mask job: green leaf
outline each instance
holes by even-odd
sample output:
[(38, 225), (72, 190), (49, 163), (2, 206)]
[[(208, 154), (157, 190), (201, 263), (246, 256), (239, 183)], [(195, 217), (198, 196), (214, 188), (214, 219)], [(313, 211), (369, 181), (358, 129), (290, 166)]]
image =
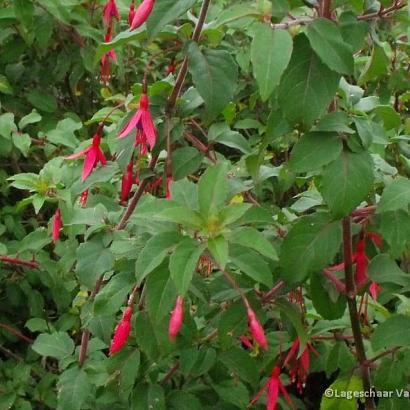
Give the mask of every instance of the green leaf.
[(352, 53), (350, 47), (344, 41), (338, 26), (331, 20), (324, 18), (316, 18), (312, 23), (308, 25), (307, 34), (310, 43), (313, 49), (320, 58), (330, 69), (342, 74), (353, 74), (354, 64)]
[(380, 225), (380, 231), (385, 241), (389, 244), (392, 255), (398, 258), (406, 248), (406, 247), (410, 240), (410, 217), (409, 213), (401, 209), (389, 212), (383, 212), (380, 217), (381, 220)]
[(80, 410), (84, 408), (83, 406), (93, 389), (90, 379), (85, 371), (76, 367), (67, 370), (60, 376), (57, 384), (58, 398), (58, 410)]
[(313, 171), (331, 162), (340, 156), (343, 146), (342, 141), (335, 133), (312, 132), (304, 135), (295, 145), (292, 150), (289, 165), (290, 169), (295, 172), (306, 172)]
[(224, 269), (229, 257), (229, 247), (227, 241), (223, 235), (220, 235), (215, 238), (208, 239), (208, 249), (212, 256), (219, 265)]
[(238, 408), (243, 409), (247, 408), (249, 401), (249, 393), (245, 385), (240, 382), (232, 380), (226, 380), (221, 382), (218, 384), (212, 384), (212, 386), (222, 401), (225, 402), (234, 404)]
[(29, 149), (31, 145), (31, 139), (29, 135), (25, 133), (22, 134), (14, 132), (12, 134), (12, 140), (15, 147), (19, 149), (26, 158), (28, 155)]
[(323, 117), (315, 128), (314, 131), (332, 132), (352, 134), (355, 133), (353, 129), (349, 127), (351, 121), (345, 112), (331, 112), (327, 114)]
[(391, 283), (396, 284), (403, 287), (410, 287), (410, 276), (404, 272), (400, 269), (396, 262), (391, 259), (390, 255), (386, 254), (377, 254), (371, 261), (368, 268), (368, 273), (371, 279), (376, 282), (382, 284), (387, 283)]
[(192, 147), (184, 147), (173, 151), (172, 156), (173, 170), (172, 168), (173, 176), (174, 180), (178, 180), (183, 178), (197, 171), (203, 159), (204, 155), (196, 149)]
[(177, 295), (174, 282), (170, 277), (168, 266), (163, 265), (152, 272), (147, 279), (146, 286), (146, 301), (147, 311), (153, 322), (161, 322), (169, 313), (173, 309)]
[(94, 238), (84, 243), (80, 244), (76, 252), (77, 262), (76, 272), (79, 278), (80, 282), (90, 289), (94, 288), (96, 282), (101, 275), (111, 270), (114, 264), (114, 257), (110, 249), (105, 248), (103, 241), (99, 238)]
[(254, 362), (247, 353), (243, 350), (236, 347), (231, 347), (231, 349), (227, 351), (221, 353), (219, 357), (220, 361), (231, 371), (235, 372), (240, 379), (253, 385), (255, 385), (259, 379), (257, 369)]
[(316, 214), (304, 217), (298, 220), (285, 237), (281, 249), (280, 263), (283, 268), (282, 276), (287, 282), (294, 283), (303, 281), (309, 273), (319, 270), (327, 266), (333, 259), (339, 250), (341, 239), (341, 227), (339, 221), (332, 221), (328, 213), (318, 213)]
[(36, 108), (42, 111), (49, 113), (54, 113), (57, 109), (57, 103), (54, 97), (49, 94), (39, 90), (31, 90), (27, 96), (27, 100)]
[(218, 217), (220, 222), (222, 226), (226, 226), (236, 222), (239, 219), (253, 206), (247, 203), (232, 203), (221, 210)]
[(14, 8), (15, 14), (17, 18), (26, 28), (30, 27), (33, 19), (34, 11), (34, 7), (33, 3), (25, 1), (26, 0), (15, 0), (14, 3)]
[(10, 94), (13, 94), (13, 90), (6, 76), (0, 74), (0, 93), (12, 95)]
[(204, 245), (200, 245), (196, 240), (189, 238), (185, 238), (178, 244), (170, 257), (169, 265), (170, 275), (176, 287), (178, 295), (184, 296), (188, 290), (200, 256), (205, 248)]
[(378, 325), (371, 338), (372, 348), (376, 351), (397, 346), (408, 346), (410, 343), (410, 317), (408, 316), (395, 314), (391, 316), (385, 321)]
[(248, 248), (238, 245), (231, 244), (230, 249), (230, 259), (232, 263), (244, 273), (255, 281), (255, 282), (263, 284), (268, 287), (271, 287), (273, 283), (273, 276), (268, 264), (259, 254)]
[(128, 294), (134, 286), (135, 282), (134, 274), (130, 272), (120, 272), (110, 279), (110, 280), (96, 296), (94, 302), (93, 308), (96, 315), (114, 315), (124, 303)]
[(21, 118), (21, 119), (18, 124), (18, 128), (21, 130), (25, 128), (27, 125), (39, 122), (40, 120), (41, 122), (42, 117), (40, 114), (33, 110), (32, 112)]
[(287, 68), (283, 74), (278, 91), (279, 102), (286, 118), (294, 123), (300, 122), (308, 126), (312, 124), (314, 120), (321, 116), (325, 111), (337, 91), (340, 76), (322, 63), (310, 46), (307, 38), (303, 35), (298, 35), (295, 39), (291, 60)]
[(5, 113), (1, 115), (0, 116), (0, 135), (5, 138), (8, 139), (10, 138), (12, 130), (13, 130), (17, 129), (14, 123), (14, 114), (12, 113)]
[(164, 26), (170, 23), (175, 20), (184, 13), (188, 10), (195, 4), (196, 0), (162, 0), (158, 2), (157, 1), (150, 16), (147, 21), (147, 27), (148, 35), (151, 40), (159, 33)]
[(323, 172), (321, 185), (319, 190), (334, 215), (340, 217), (347, 215), (366, 198), (373, 186), (374, 176), (372, 159), (368, 152), (354, 153), (347, 151), (342, 151), (341, 155), (327, 166)]
[(255, 8), (242, 4), (232, 4), (218, 16), (216, 20), (213, 24), (213, 27), (219, 27), (223, 25), (228, 24), (234, 21), (248, 16), (252, 17), (253, 16), (257, 17), (261, 15), (260, 11)]
[(359, 78), (358, 83), (360, 85), (364, 84), (369, 81), (376, 79), (388, 72), (388, 68), (390, 64), (390, 61), (383, 48), (375, 44), (371, 56), (368, 61)]
[(342, 317), (346, 308), (346, 299), (324, 276), (322, 272), (314, 272), (310, 278), (310, 297), (314, 307), (319, 314), (326, 320), (335, 320)]
[(406, 178), (402, 177), (398, 177), (385, 188), (383, 192), (377, 207), (377, 213), (379, 213), (391, 211), (395, 211), (399, 209), (407, 209), (410, 202), (410, 180)]
[(229, 52), (221, 50), (205, 50), (203, 53), (195, 42), (191, 42), (188, 47), (188, 62), (189, 72), (191, 73), (193, 82), (197, 90), (205, 102), (209, 119), (216, 117), (226, 106), (231, 100), (234, 94), (237, 84), (238, 70), (235, 62)]
[(157, 267), (159, 266), (168, 254), (176, 245), (180, 240), (180, 235), (176, 232), (164, 232), (150, 238), (139, 255), (135, 266), (137, 282), (141, 283), (144, 278)]
[[(362, 379), (358, 376), (354, 375), (349, 378), (340, 378), (333, 382), (326, 391), (324, 397), (323, 395), (321, 401), (320, 410), (357, 410), (357, 400), (350, 397), (350, 398), (341, 396), (341, 392), (344, 393), (349, 394), (346, 392), (357, 392), (358, 395), (363, 390), (363, 386)], [(329, 390), (333, 394), (335, 394), (328, 397), (326, 394)], [(339, 393), (336, 395), (335, 393)]]
[(229, 147), (232, 148), (237, 149), (246, 154), (248, 154), (252, 151), (250, 146), (248, 140), (244, 137), (238, 132), (229, 130), (230, 131), (223, 132), (216, 137), (214, 141)]
[(217, 214), (226, 201), (228, 189), (227, 172), (226, 166), (223, 164), (213, 166), (209, 167), (201, 177), (199, 183), (198, 192), (199, 206), (201, 214), (205, 217), (209, 217)]
[(50, 334), (40, 334), (33, 343), (32, 348), (35, 352), (43, 356), (47, 356), (52, 357), (58, 359), (63, 359), (73, 354), (74, 348), (74, 342), (66, 332), (57, 332)]
[(235, 230), (230, 233), (228, 239), (229, 242), (238, 244), (251, 249), (255, 250), (264, 256), (269, 258), (273, 260), (278, 260), (277, 252), (271, 243), (267, 240), (263, 234), (254, 228), (250, 227), (244, 227)]
[(285, 30), (274, 30), (266, 24), (259, 24), (252, 42), (251, 49), (251, 59), (253, 67), (253, 72), (258, 85), (262, 101), (266, 101), (278, 85), (281, 77), (289, 62), (292, 52), (293, 45), (291, 35)]

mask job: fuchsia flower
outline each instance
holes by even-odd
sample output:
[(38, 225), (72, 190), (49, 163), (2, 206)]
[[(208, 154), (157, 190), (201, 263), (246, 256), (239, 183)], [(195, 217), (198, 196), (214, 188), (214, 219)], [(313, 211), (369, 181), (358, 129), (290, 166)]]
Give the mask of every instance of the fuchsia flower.
[(251, 342), (248, 337), (247, 337), (243, 335), (239, 337), (240, 342), (241, 340), (242, 345), (246, 347), (248, 349), (252, 349), (253, 347), (252, 343)]
[(57, 208), (57, 209), (54, 216), (52, 226), (52, 240), (55, 242), (59, 239), (60, 231), (63, 225), (61, 217), (61, 212), (59, 208)]
[(133, 183), (133, 159), (131, 159), (127, 167), (126, 173), (124, 174), (122, 178), (121, 191), (121, 200), (124, 204), (126, 202), (131, 191)]
[(291, 383), (296, 383), (299, 393), (301, 393), (305, 385), (307, 377), (309, 373), (310, 361), (310, 351), (311, 351), (318, 356), (319, 354), (313, 347), (310, 343), (308, 343), (298, 358), (298, 354), (300, 349), (300, 340), (298, 336), (294, 341), (287, 355), (283, 365), (284, 367), (288, 365), (290, 366), (289, 373)]
[(118, 9), (115, 0), (108, 0), (103, 9), (103, 20), (105, 25), (110, 27), (112, 23), (112, 19), (115, 18), (120, 21), (120, 17)]
[(369, 292), (371, 296), (374, 300), (377, 300), (379, 292), (380, 292), (381, 287), (378, 283), (374, 282), (372, 282), (369, 287)]
[(124, 312), (121, 320), (115, 329), (110, 348), (109, 353), (110, 356), (119, 351), (123, 348), (129, 336), (131, 329), (131, 325), (132, 309), (131, 307), (127, 307)]
[(258, 344), (259, 346), (265, 350), (269, 349), (268, 348), (268, 345), (264, 330), (262, 326), (258, 320), (254, 311), (253, 311), (249, 306), (247, 310), (248, 324), (249, 328), (252, 335), (254, 339)]
[(143, 0), (142, 2), (135, 12), (130, 26), (130, 30), (133, 30), (141, 26), (148, 18), (151, 13), (155, 3), (155, 0)]
[(277, 402), (280, 392), (282, 394), (289, 405), (293, 408), (293, 404), (291, 399), (284, 386), (280, 378), (281, 370), (279, 366), (273, 367), (273, 369), (270, 377), (267, 382), (252, 400), (249, 405), (254, 405), (260, 398), (265, 391), (267, 391), (268, 400), (267, 401), (267, 410), (276, 410), (277, 406)]
[(174, 341), (179, 332), (181, 328), (183, 323), (184, 309), (184, 301), (182, 296), (178, 296), (176, 300), (176, 303), (173, 311), (172, 312), (171, 318), (169, 324), (169, 340)]
[(131, 25), (135, 15), (135, 7), (134, 0), (133, 0), (131, 4), (130, 5), (128, 17), (128, 22), (131, 27)]
[(360, 288), (368, 281), (367, 268), (368, 268), (369, 260), (365, 252), (365, 241), (366, 240), (362, 239), (357, 242), (355, 252), (353, 256), (353, 260), (356, 264), (355, 281), (357, 287)]
[(141, 153), (142, 155), (147, 152), (147, 147), (148, 145), (151, 151), (154, 147), (156, 142), (156, 131), (151, 115), (149, 111), (149, 100), (147, 94), (142, 94), (140, 98), (140, 107), (132, 117), (125, 127), (121, 131), (118, 137), (120, 139), (125, 137), (135, 129), (136, 129), (136, 145), (141, 145)]
[(84, 208), (86, 207), (89, 193), (89, 189), (87, 189), (81, 193), (80, 196), (79, 203), (82, 208)]
[(171, 200), (171, 192), (170, 188), (173, 181), (173, 178), (171, 177), (167, 177), (166, 182), (166, 200)]
[[(108, 85), (109, 82), (111, 77), (111, 71), (110, 60), (111, 60), (116, 63), (117, 63), (117, 57), (114, 49), (110, 50), (102, 56), (101, 61), (101, 70), (100, 74), (101, 80), (103, 84)], [(111, 41), (112, 37), (112, 29), (110, 25), (105, 36), (105, 42), (107, 43)]]
[(100, 162), (102, 166), (106, 165), (106, 160), (105, 156), (100, 147), (101, 137), (98, 133), (93, 136), (92, 145), (81, 151), (68, 156), (64, 158), (68, 160), (73, 160), (85, 155), (82, 173), (82, 181), (85, 181), (91, 173), (93, 169), (97, 166), (98, 162)]

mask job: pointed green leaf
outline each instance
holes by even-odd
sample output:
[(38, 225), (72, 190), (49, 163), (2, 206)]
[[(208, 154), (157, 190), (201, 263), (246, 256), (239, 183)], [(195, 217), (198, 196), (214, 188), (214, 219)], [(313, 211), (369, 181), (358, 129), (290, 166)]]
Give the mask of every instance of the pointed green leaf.
[(292, 38), (286, 30), (273, 30), (268, 24), (260, 24), (255, 34), (251, 47), (251, 59), (253, 67), (253, 72), (258, 84), (262, 101), (266, 101), (280, 82), (280, 79), (290, 60), (293, 46)]
[(384, 189), (379, 203), (377, 208), (377, 212), (380, 213), (390, 211), (395, 211), (399, 209), (406, 209), (410, 202), (410, 180), (406, 178), (402, 177), (398, 177)]
[(366, 198), (373, 186), (374, 176), (372, 159), (368, 152), (353, 153), (349, 151), (343, 151), (339, 157), (328, 165), (323, 172), (322, 182), (319, 190), (334, 215), (340, 217), (347, 215)]

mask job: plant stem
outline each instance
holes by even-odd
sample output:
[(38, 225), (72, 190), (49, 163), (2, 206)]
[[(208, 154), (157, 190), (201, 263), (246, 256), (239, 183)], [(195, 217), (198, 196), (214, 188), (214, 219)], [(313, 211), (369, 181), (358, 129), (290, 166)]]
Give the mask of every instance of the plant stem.
[(39, 268), (39, 266), (38, 262), (34, 261), (29, 261), (21, 260), (21, 259), (8, 256), (0, 256), (0, 261), (10, 264), (14, 265), (23, 266), (28, 268), (35, 269)]
[[(360, 325), (356, 302), (356, 289), (352, 265), (352, 248), (351, 221), (350, 217), (345, 217), (342, 222), (343, 230), (343, 249), (345, 269), (345, 280), (347, 301), (354, 340), (357, 359), (360, 365), (362, 375), (363, 387), (365, 391), (369, 392), (371, 388), (369, 367), (366, 365), (367, 361)], [(372, 397), (365, 397), (365, 410), (375, 410), (375, 405)]]
[(30, 344), (33, 343), (33, 339), (30, 338), (21, 333), (20, 331), (14, 328), (13, 327), (3, 323), (0, 323), (0, 328), (2, 328), (11, 334), (25, 341), (25, 342)]

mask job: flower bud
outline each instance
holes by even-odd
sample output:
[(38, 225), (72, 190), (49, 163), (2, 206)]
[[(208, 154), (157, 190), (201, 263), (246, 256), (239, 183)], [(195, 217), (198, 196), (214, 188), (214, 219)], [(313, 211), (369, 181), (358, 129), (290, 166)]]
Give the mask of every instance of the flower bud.
[(183, 312), (184, 305), (183, 307), (184, 302), (183, 298), (179, 295), (176, 300), (176, 303), (173, 311), (172, 312), (171, 318), (169, 324), (169, 337), (171, 341), (174, 341), (180, 330), (182, 326), (183, 320), (184, 310)]
[(253, 337), (260, 347), (266, 350), (268, 349), (268, 345), (264, 330), (257, 318), (254, 311), (250, 308), (248, 308), (247, 312), (249, 329)]

